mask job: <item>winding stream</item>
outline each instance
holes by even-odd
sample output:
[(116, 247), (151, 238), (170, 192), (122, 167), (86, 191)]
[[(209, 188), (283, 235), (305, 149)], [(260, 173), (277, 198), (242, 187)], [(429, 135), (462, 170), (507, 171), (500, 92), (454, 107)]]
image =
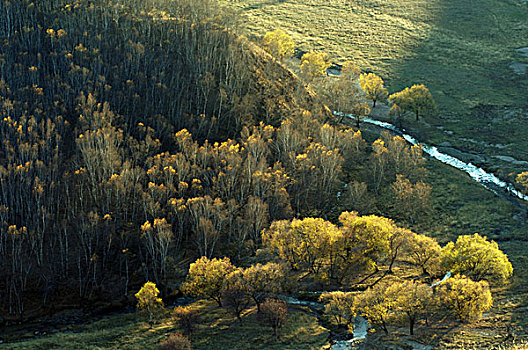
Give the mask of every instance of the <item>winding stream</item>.
[[(470, 163), (465, 163), (459, 159), (441, 152), (435, 146), (431, 146), (420, 142), (416, 139), (400, 130), (390, 123), (384, 122), (369, 118), (363, 118), (362, 122), (377, 126), (391, 131), (403, 137), (405, 140), (413, 145), (421, 145), (423, 152), (445, 164), (452, 166), (467, 173), (473, 179), (489, 190), (497, 194), (497, 189), (501, 189), (508, 194), (528, 202), (528, 195), (525, 195), (519, 191), (511, 184), (500, 179), (495, 175), (484, 170)], [(347, 117), (355, 120), (355, 116), (347, 115)]]

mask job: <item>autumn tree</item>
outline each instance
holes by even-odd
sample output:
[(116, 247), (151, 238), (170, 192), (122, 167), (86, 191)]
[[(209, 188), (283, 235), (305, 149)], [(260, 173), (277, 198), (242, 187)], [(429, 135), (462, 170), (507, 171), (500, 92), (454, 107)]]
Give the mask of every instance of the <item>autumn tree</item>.
[(287, 320), (288, 316), (288, 312), (287, 303), (283, 301), (275, 299), (268, 299), (263, 303), (261, 307), (261, 311), (258, 316), (258, 319), (264, 324), (272, 328), (275, 336), (279, 339), (279, 330), (283, 327)]
[(407, 236), (403, 249), (402, 260), (413, 265), (421, 268), (423, 274), (431, 274), (436, 275), (440, 267), (440, 257), (442, 249), (436, 240), (436, 239), (420, 234), (412, 232), (411, 234)]
[(348, 61), (343, 63), (340, 76), (329, 76), (325, 79), (321, 80), (314, 86), (319, 96), (321, 96), (324, 103), (326, 104), (334, 111), (342, 113), (340, 120), (341, 121), (348, 113), (363, 112), (356, 108), (356, 111), (353, 110), (354, 106), (361, 103), (362, 97), (357, 82), (360, 74), (360, 70), (358, 66), (352, 62)]
[(322, 293), (318, 301), (325, 304), (324, 315), (334, 324), (339, 327), (348, 327), (349, 331), (353, 331), (354, 322), (357, 312), (354, 293), (337, 291), (336, 292)]
[(262, 302), (267, 298), (275, 297), (288, 288), (291, 283), (287, 275), (287, 272), (283, 266), (276, 263), (270, 262), (263, 265), (261, 264), (255, 264), (243, 270), (243, 280), (246, 292), (253, 300), (257, 306), (258, 313), (260, 311)]
[(372, 175), (372, 179), (374, 191), (378, 194), (382, 184), (386, 178), (388, 170), (390, 157), (388, 148), (387, 148), (385, 143), (382, 139), (378, 139), (373, 142), (372, 147), (372, 152), (370, 156), (370, 164)]
[(516, 181), (522, 188), (522, 192), (526, 194), (528, 194), (528, 171), (524, 171), (526, 172), (519, 173), (516, 177)]
[(391, 186), (393, 192), (395, 197), (395, 207), (398, 213), (402, 216), (407, 216), (411, 224), (415, 223), (419, 218), (432, 209), (431, 201), (432, 201), (431, 195), (432, 187), (423, 182), (419, 182), (412, 184), (407, 178), (400, 174), (398, 174), (395, 181)]
[(344, 234), (344, 244), (345, 250), (351, 252), (348, 254), (350, 261), (344, 261), (337, 266), (345, 267), (351, 263), (363, 266), (368, 271), (377, 271), (381, 262), (391, 255), (391, 240), (394, 235), (398, 234), (397, 228), (393, 221), (387, 218), (374, 215), (360, 216), (353, 212), (343, 212), (338, 219), (342, 225), (341, 229)]
[[(219, 198), (213, 198), (207, 195), (202, 197), (198, 197), (187, 199), (186, 208), (193, 224), (192, 228), (194, 232), (194, 242), (200, 254), (211, 258), (214, 252), (221, 233), (226, 223), (227, 214), (225, 210), (225, 203)], [(193, 181), (200, 186), (201, 180)]]
[(356, 300), (358, 314), (362, 315), (372, 326), (380, 326), (387, 335), (389, 332), (388, 327), (388, 323), (394, 316), (396, 295), (394, 294), (394, 290), (389, 289), (387, 285), (377, 284), (359, 295)]
[(346, 185), (346, 189), (343, 194), (341, 200), (344, 207), (352, 211), (356, 211), (360, 214), (366, 214), (372, 212), (375, 205), (375, 199), (372, 193), (369, 193), (367, 183), (355, 181)]
[(137, 301), (137, 307), (142, 315), (143, 314), (148, 321), (151, 328), (156, 317), (161, 311), (163, 307), (162, 299), (158, 297), (159, 291), (156, 286), (156, 284), (149, 281), (145, 283), (141, 289), (135, 294)]
[[(424, 166), (425, 160), (423, 156), (423, 152), (420, 145), (409, 145), (402, 137), (392, 135), (385, 131), (381, 133), (380, 138), (373, 142), (369, 165), (372, 178), (372, 186), (377, 194), (383, 185), (395, 182), (398, 174), (403, 175), (414, 182), (421, 182), (426, 172)], [(422, 185), (419, 189), (425, 189)]]
[(295, 44), (291, 37), (282, 30), (278, 29), (271, 32), (266, 33), (263, 38), (263, 45), (268, 52), (274, 57), (281, 61), (288, 57), (292, 56), (295, 48)]
[(189, 335), (195, 330), (196, 326), (199, 321), (199, 315), (196, 310), (189, 306), (178, 306), (174, 308), (171, 316), (178, 326), (185, 334)]
[(337, 239), (339, 235), (339, 231), (336, 226), (320, 218), (306, 218), (301, 220), (295, 219), (291, 222), (287, 222), (281, 221), (273, 223), (270, 228), (263, 233), (263, 243), (267, 246), (277, 251), (278, 255), (290, 264), (292, 268), (297, 269), (303, 267), (308, 269), (312, 273), (316, 275), (325, 267), (326, 260), (332, 245)]
[(300, 67), (301, 73), (305, 75), (310, 83), (316, 78), (325, 75), (327, 70), (331, 65), (328, 54), (322, 53), (311, 52), (309, 53), (305, 53), (301, 58), (301, 62)]
[(242, 268), (237, 268), (226, 276), (221, 290), (222, 304), (225, 307), (231, 310), (240, 322), (242, 322), (241, 313), (249, 306), (251, 299), (247, 291), (246, 285)]
[(390, 109), (389, 112), (389, 116), (392, 118), (393, 124), (400, 128), (401, 128), (401, 119), (403, 116), (404, 112), (397, 104), (393, 104)]
[(357, 81), (361, 74), (361, 70), (359, 66), (353, 62), (351, 61), (346, 61), (342, 64), (341, 73), (341, 77), (348, 81), (348, 82), (352, 84), (357, 83)]
[(292, 185), (295, 205), (298, 211), (308, 215), (318, 215), (320, 211), (332, 206), (336, 199), (335, 193), (340, 184), (340, 177), (344, 160), (339, 148), (330, 149), (321, 143), (313, 142), (305, 148), (304, 152), (299, 154), (295, 158), (294, 169), (294, 175), (298, 180)]
[(513, 272), (513, 267), (506, 254), (501, 251), (495, 241), (488, 241), (486, 237), (480, 235), (476, 233), (473, 235), (465, 235), (459, 236), (455, 242), (449, 242), (442, 250), (442, 265), (446, 271), (451, 271), (456, 274), (463, 274), (475, 280), (479, 281), (483, 279), (494, 280), (501, 280), (503, 281), (511, 276)]
[(415, 113), (416, 121), (418, 121), (420, 116), (435, 110), (435, 104), (432, 95), (426, 87), (425, 85), (413, 85), (412, 87), (408, 87), (401, 91), (393, 94), (389, 96), (390, 102), (398, 105), (401, 109)]
[(433, 304), (432, 300), (433, 294), (432, 288), (426, 284), (411, 280), (412, 281), (399, 282), (393, 283), (387, 287), (387, 295), (395, 295), (394, 304), (394, 311), (397, 313), (402, 313), (407, 316), (409, 323), (409, 329), (410, 335), (414, 335), (414, 328), (417, 320), (421, 317), (426, 316), (428, 312), (431, 312), (430, 308)]
[(418, 182), (423, 181), (423, 178), (426, 173), (426, 169), (424, 168), (425, 160), (423, 156), (423, 151), (420, 144), (410, 145), (403, 137), (396, 135), (392, 135), (387, 131), (383, 131), (380, 135), (381, 140), (383, 140), (388, 152), (388, 167), (386, 172), (385, 181), (390, 183), (395, 181), (398, 174), (403, 175), (408, 178), (413, 182)]
[(363, 102), (359, 102), (352, 106), (351, 113), (355, 116), (356, 120), (356, 127), (360, 129), (360, 120), (366, 117), (370, 114), (371, 110), (367, 103)]
[(208, 298), (216, 301), (220, 307), (222, 305), (222, 288), (225, 280), (228, 275), (235, 270), (229, 258), (224, 258), (220, 259), (214, 258), (211, 260), (204, 256), (190, 265), (189, 272), (184, 283), (182, 284), (181, 289), (183, 293), (192, 297), (201, 298)]
[(435, 298), (440, 306), (449, 310), (462, 322), (469, 322), (480, 318), (484, 312), (488, 311), (492, 306), (493, 301), (489, 286), (486, 281), (475, 282), (465, 276), (457, 275), (440, 284), (436, 289)]
[(189, 338), (180, 334), (171, 334), (168, 338), (161, 343), (160, 350), (192, 350), (191, 342), (190, 342)]
[(382, 101), (386, 99), (388, 95), (387, 89), (383, 86), (384, 84), (383, 80), (380, 77), (373, 73), (364, 73), (366, 74), (361, 74), (360, 79), (360, 84), (361, 88), (365, 93), (367, 98), (373, 101), (373, 109), (376, 105), (376, 102), (380, 100)]
[(153, 223), (146, 221), (141, 227), (142, 234), (141, 236), (144, 240), (147, 253), (150, 257), (149, 264), (151, 266), (156, 282), (164, 281), (166, 277), (166, 270), (169, 247), (173, 239), (172, 227), (167, 222), (165, 218), (161, 219), (156, 218)]

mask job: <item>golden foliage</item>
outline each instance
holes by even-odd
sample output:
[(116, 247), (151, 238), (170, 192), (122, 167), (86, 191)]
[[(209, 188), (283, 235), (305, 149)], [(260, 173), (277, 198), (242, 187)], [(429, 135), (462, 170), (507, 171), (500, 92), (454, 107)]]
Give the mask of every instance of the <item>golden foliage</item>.
[(361, 74), (360, 79), (360, 84), (361, 88), (365, 93), (367, 98), (373, 101), (373, 109), (375, 106), (377, 101), (382, 101), (386, 99), (388, 95), (387, 89), (383, 86), (384, 84), (383, 80), (380, 77), (373, 73), (364, 73), (366, 74)]
[(475, 282), (464, 276), (457, 275), (451, 278), (438, 286), (436, 293), (436, 298), (439, 304), (451, 311), (457, 316), (459, 320), (469, 322), (480, 318), (484, 312), (488, 311), (492, 307), (493, 301), (488, 283), (485, 281)]
[(304, 54), (301, 58), (301, 62), (300, 67), (301, 73), (305, 75), (311, 83), (315, 78), (322, 76), (326, 74), (326, 70), (331, 66), (331, 61), (330, 63), (329, 56), (325, 53), (319, 53), (312, 52)]
[(396, 104), (403, 110), (415, 112), (417, 122), (420, 115), (434, 111), (436, 108), (432, 95), (429, 91), (426, 86), (422, 84), (423, 85), (415, 85), (408, 87), (401, 91), (388, 96), (391, 103)]
[(137, 308), (145, 315), (148, 320), (149, 324), (152, 326), (156, 316), (160, 311), (163, 307), (163, 303), (162, 299), (158, 297), (159, 291), (155, 283), (148, 281), (143, 286), (135, 295), (137, 302)]
[(215, 300), (221, 307), (222, 303), (221, 298), (221, 293), (224, 281), (229, 274), (235, 270), (229, 258), (224, 258), (220, 259), (214, 258), (211, 260), (204, 256), (190, 265), (188, 274), (185, 281), (181, 286), (181, 290), (183, 293), (192, 297), (201, 298), (209, 298)]
[(271, 32), (266, 33), (263, 38), (263, 45), (268, 52), (277, 59), (282, 60), (293, 55), (295, 47), (295, 44), (292, 38), (281, 29), (276, 30)]
[(488, 241), (486, 237), (480, 235), (476, 233), (473, 235), (463, 235), (458, 237), (456, 242), (449, 242), (442, 250), (442, 265), (445, 270), (455, 273), (463, 274), (477, 280), (486, 279), (493, 280), (498, 279), (503, 281), (511, 276), (513, 272), (513, 267), (506, 254), (501, 251), (495, 241)]

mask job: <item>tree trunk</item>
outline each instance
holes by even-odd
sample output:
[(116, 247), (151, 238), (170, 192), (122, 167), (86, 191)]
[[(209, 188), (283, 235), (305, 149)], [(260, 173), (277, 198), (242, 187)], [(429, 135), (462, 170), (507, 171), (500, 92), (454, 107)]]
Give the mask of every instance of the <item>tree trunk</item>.
[(416, 121), (419, 121), (419, 112), (418, 111), (414, 112), (416, 113)]
[(261, 311), (261, 305), (260, 300), (259, 302), (257, 298), (253, 298), (257, 307), (257, 312), (260, 313)]
[(384, 320), (382, 320), (382, 327), (386, 335), (387, 335), (389, 334), (386, 324)]
[(375, 108), (377, 100), (375, 98), (373, 101), (373, 107), (371, 108)]
[(415, 318), (413, 317), (409, 317), (410, 334), (410, 335), (414, 335), (414, 330)]

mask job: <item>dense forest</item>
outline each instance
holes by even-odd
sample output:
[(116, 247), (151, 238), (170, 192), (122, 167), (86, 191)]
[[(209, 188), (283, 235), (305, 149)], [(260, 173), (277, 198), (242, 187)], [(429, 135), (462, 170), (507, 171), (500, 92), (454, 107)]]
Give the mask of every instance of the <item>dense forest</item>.
[[(414, 291), (418, 301), (430, 300), (428, 283), (450, 271), (458, 275), (438, 293), (438, 301), (462, 320), (472, 319), (491, 307), (488, 281), (508, 279), (513, 266), (495, 244), (478, 235), (461, 237), (442, 248), (435, 239), (408, 230), (431, 211), (431, 186), (425, 183), (425, 159), (419, 146), (409, 146), (403, 138), (385, 132), (373, 139), (363, 136), (359, 120), (370, 112), (367, 101), (387, 100), (387, 91), (370, 91), (368, 85), (378, 77), (360, 74), (359, 68), (346, 65), (340, 77), (320, 78), (315, 74), (299, 77), (285, 67), (282, 57), (264, 44), (264, 49), (237, 32), (237, 20), (209, 0), (164, 1), (160, 0), (46, 0), (42, 1), (12, 0), (0, 2), (0, 267), (0, 321), (21, 320), (103, 300), (124, 300), (148, 281), (154, 282), (164, 296), (178, 294), (184, 271), (190, 270), (180, 291), (197, 298), (210, 298), (235, 309), (240, 318), (242, 293), (260, 309), (265, 296), (275, 296), (302, 282), (306, 288), (331, 287), (349, 292), (369, 289), (356, 300), (348, 293), (322, 295), (336, 326), (350, 326), (352, 309), (335, 306), (347, 300), (373, 324), (387, 332), (390, 299)], [(211, 265), (222, 261), (220, 286), (214, 290), (193, 280)], [(472, 295), (470, 310), (451, 305), (455, 289), (464, 287)], [(389, 288), (382, 280), (391, 278), (397, 265), (418, 273)], [(330, 108), (355, 113), (357, 122), (347, 126)], [(386, 314), (372, 316), (370, 308), (376, 304), (387, 306)], [(409, 315), (411, 330), (420, 315), (401, 309)], [(255, 287), (261, 274), (270, 287)], [(405, 107), (405, 101), (395, 94), (390, 100)], [(424, 305), (413, 305), (412, 309), (423, 314)], [(406, 108), (418, 117), (422, 111)], [(390, 214), (400, 225), (382, 216)], [(240, 291), (242, 280), (248, 284)]]

